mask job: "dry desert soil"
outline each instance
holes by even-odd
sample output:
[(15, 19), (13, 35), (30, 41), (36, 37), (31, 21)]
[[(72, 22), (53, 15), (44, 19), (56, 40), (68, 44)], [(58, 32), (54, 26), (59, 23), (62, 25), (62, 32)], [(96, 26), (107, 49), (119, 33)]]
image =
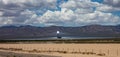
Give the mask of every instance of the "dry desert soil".
[(40, 43), (42, 44), (36, 44), (38, 43), (34, 44), (22, 44), (24, 43), (20, 44), (15, 44), (17, 43), (13, 44), (9, 44), (4, 43), (0, 44), (0, 57), (120, 57), (120, 44), (65, 44), (67, 43), (55, 44), (53, 43), (49, 44), (45, 43), (47, 44)]

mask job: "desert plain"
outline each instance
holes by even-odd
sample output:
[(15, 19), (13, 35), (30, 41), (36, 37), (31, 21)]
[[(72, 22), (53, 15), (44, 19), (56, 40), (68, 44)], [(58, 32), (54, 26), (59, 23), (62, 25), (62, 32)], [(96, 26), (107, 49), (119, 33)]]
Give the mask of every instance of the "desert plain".
[(33, 43), (35, 44), (27, 43), (28, 44), (24, 43), (19, 44), (21, 43), (10, 43), (12, 44), (8, 43), (1, 43), (0, 46), (0, 57), (120, 57), (120, 44), (109, 44), (111, 43), (107, 44), (108, 43), (104, 44), (80, 44), (70, 43), (72, 44), (65, 43), (61, 43), (57, 44), (53, 43)]

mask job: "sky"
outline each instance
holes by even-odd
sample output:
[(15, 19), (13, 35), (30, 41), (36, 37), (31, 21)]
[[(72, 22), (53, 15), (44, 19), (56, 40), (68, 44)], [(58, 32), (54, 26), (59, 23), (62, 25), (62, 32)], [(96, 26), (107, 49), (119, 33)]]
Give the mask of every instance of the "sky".
[(72, 27), (77, 26), (94, 25), (92, 24), (105, 25), (119, 25), (120, 23), (120, 0), (0, 0), (0, 26), (13, 25), (24, 25), (41, 26), (72, 26)]

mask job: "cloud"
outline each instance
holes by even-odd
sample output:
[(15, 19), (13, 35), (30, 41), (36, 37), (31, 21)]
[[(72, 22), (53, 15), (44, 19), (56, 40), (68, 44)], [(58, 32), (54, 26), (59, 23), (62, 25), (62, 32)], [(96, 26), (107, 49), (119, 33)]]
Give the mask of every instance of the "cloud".
[(6, 25), (21, 25), (19, 24), (24, 25), (28, 25), (27, 21), (28, 23), (28, 19), (30, 22), (30, 20), (35, 18), (34, 15), (36, 15), (35, 12), (27, 10), (24, 10), (24, 11), (20, 13), (20, 15), (16, 17), (17, 16), (7, 17), (2, 16), (4, 17), (1, 16), (0, 19), (0, 24), (1, 26)]
[[(90, 0), (70, 0), (63, 2), (63, 1), (58, 5), (57, 3), (59, 2), (55, 2), (58, 0), (39, 0), (41, 1), (37, 0), (20, 0), (22, 1), (14, 0), (0, 0), (0, 25), (14, 25), (18, 24), (25, 25), (44, 26), (56, 25), (59, 26), (81, 26), (94, 24), (107, 25), (115, 25), (120, 24), (120, 17), (112, 14), (113, 13), (109, 13), (112, 11), (116, 11), (120, 9), (119, 8), (118, 6), (114, 7), (116, 5), (112, 5), (113, 3), (112, 4), (107, 2), (107, 0), (102, 3), (94, 2), (93, 2)], [(59, 6), (61, 9), (62, 10), (57, 9)], [(109, 0), (111, 1), (113, 0)], [(117, 1), (116, 3), (118, 3)]]
[[(25, 24), (30, 23), (27, 21), (30, 21), (33, 15), (34, 16), (38, 14), (36, 13), (41, 14), (45, 12), (50, 9), (53, 10), (51, 9), (56, 9), (57, 8), (56, 5), (56, 3), (57, 5), (56, 0), (38, 0), (40, 1), (36, 0), (0, 0), (0, 13), (1, 25), (14, 24), (12, 25), (17, 24)], [(8, 22), (9, 21), (11, 22)]]
[(104, 3), (109, 5), (112, 6), (116, 7), (120, 7), (120, 0), (104, 0)]
[(14, 24), (24, 24), (28, 21), (26, 20), (29, 20), (33, 19), (33, 16), (36, 15), (35, 12), (27, 10), (24, 11), (19, 14), (21, 15), (12, 19)]
[(71, 9), (76, 8), (86, 8), (95, 7), (99, 5), (97, 2), (91, 2), (91, 0), (69, 0), (69, 1), (62, 4), (61, 5), (62, 8), (67, 8)]
[(53, 25), (66, 26), (81, 26), (93, 24), (109, 25), (115, 25), (120, 23), (120, 20), (118, 16), (114, 16), (110, 13), (104, 13), (99, 11), (91, 12), (93, 13), (80, 14), (69, 9), (64, 8), (60, 11), (51, 12), (53, 11), (47, 11), (44, 15), (39, 18), (38, 19), (38, 24), (40, 22), (44, 23), (45, 26)]
[(105, 0), (102, 2), (104, 3), (100, 5), (102, 6), (97, 7), (97, 11), (98, 10), (102, 11), (107, 12), (120, 11), (120, 0)]
[(49, 10), (42, 16), (38, 18), (38, 24), (40, 22), (44, 23), (45, 26), (51, 25), (55, 25), (64, 26), (65, 25), (70, 26), (71, 24), (71, 27), (73, 23), (70, 22), (75, 20), (74, 19), (75, 16), (72, 10), (69, 10), (64, 8), (60, 11), (56, 11), (52, 12), (54, 11), (49, 11)]
[(0, 19), (0, 26), (5, 25), (11, 24), (12, 23), (12, 19), (11, 21), (12, 17), (10, 18), (11, 17), (5, 18), (7, 17), (3, 17), (1, 18)]
[[(102, 11), (101, 12), (100, 6), (102, 6), (107, 7), (103, 9), (107, 10), (105, 9), (111, 9), (107, 6), (103, 6), (105, 5), (96, 2), (92, 2), (89, 0), (69, 0), (68, 2), (64, 2), (64, 3), (60, 5), (61, 9), (61, 11), (56, 11), (52, 12), (54, 11), (49, 11), (49, 9), (46, 13), (42, 14), (44, 15), (38, 18), (38, 22), (36, 23), (40, 23), (40, 22), (46, 26), (52, 25), (67, 26), (81, 26), (93, 24), (108, 25), (115, 25), (120, 24), (120, 18), (119, 16), (115, 16), (108, 12), (109, 13), (106, 13)], [(95, 7), (99, 7), (99, 11), (98, 9), (96, 10), (92, 9)]]
[(106, 12), (111, 12), (120, 11), (120, 8), (107, 5), (103, 5), (105, 4), (102, 5), (98, 7), (96, 7), (96, 10)]
[(7, 17), (12, 16), (16, 16), (20, 15), (21, 12), (27, 9), (35, 9), (44, 10), (45, 11), (47, 9), (56, 9), (56, 0), (39, 0), (41, 1), (35, 0), (0, 0), (0, 11), (4, 12), (3, 13), (3, 16), (9, 16)]

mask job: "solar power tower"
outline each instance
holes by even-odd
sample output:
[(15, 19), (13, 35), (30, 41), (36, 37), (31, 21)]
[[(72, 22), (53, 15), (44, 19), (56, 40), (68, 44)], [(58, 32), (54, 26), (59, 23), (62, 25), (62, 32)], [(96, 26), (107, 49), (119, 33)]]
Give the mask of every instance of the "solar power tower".
[(62, 37), (60, 35), (60, 31), (55, 32), (57, 33), (57, 38), (61, 39)]

